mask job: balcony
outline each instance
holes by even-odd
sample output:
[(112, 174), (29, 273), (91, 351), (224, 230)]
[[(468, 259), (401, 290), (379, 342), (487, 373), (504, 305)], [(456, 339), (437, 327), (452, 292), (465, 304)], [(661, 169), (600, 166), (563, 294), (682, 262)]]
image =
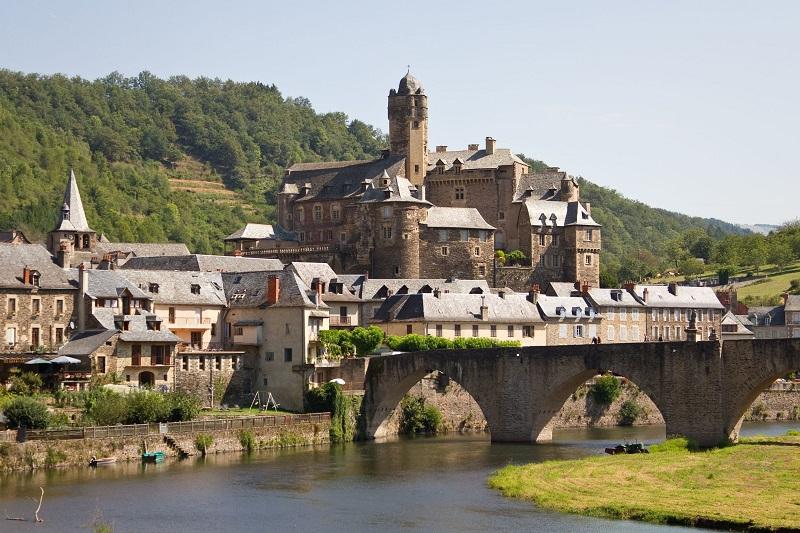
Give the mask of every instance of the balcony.
[(352, 316), (330, 315), (330, 327), (347, 327), (352, 325)]
[(212, 322), (210, 318), (202, 318), (202, 319), (182, 317), (169, 317), (167, 327), (174, 330), (210, 330), (211, 328)]

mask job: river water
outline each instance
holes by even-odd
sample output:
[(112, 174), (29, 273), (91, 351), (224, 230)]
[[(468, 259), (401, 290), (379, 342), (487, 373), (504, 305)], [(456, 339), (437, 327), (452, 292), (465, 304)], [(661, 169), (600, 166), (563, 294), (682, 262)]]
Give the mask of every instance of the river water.
[[(0, 532), (35, 531), (69, 532), (90, 530), (98, 519), (113, 525), (115, 532), (312, 531), (316, 533), (362, 531), (484, 531), (611, 532), (698, 531), (690, 529), (591, 518), (544, 512), (529, 503), (505, 498), (485, 486), (488, 474), (506, 464), (579, 457), (602, 452), (604, 446), (625, 441), (656, 442), (664, 438), (664, 427), (565, 429), (554, 432), (554, 442), (540, 445), (490, 444), (487, 435), (451, 436), (350, 444), (346, 446), (264, 451), (250, 455), (229, 454), (154, 465), (123, 464), (106, 467), (11, 475), (0, 478), (0, 508), (7, 516), (32, 517), (41, 485), (46, 489), (41, 515), (44, 524), (0, 520)], [(800, 423), (745, 424), (741, 435), (774, 435), (800, 428)]]

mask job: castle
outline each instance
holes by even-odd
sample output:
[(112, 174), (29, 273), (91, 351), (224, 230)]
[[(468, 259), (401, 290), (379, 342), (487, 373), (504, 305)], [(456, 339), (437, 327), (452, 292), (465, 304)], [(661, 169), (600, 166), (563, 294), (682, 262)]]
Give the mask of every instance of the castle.
[[(483, 149), (472, 143), (464, 150), (450, 150), (444, 145), (428, 151), (428, 100), (421, 83), (408, 72), (388, 94), (389, 148), (378, 160), (295, 164), (287, 169), (278, 197), (278, 225), (250, 225), (227, 238), (236, 254), (328, 262), (341, 273), (368, 272), (370, 276), (384, 278), (483, 278), (498, 284), (523, 286), (550, 281), (579, 281), (599, 287), (600, 225), (593, 220), (590, 205), (580, 203), (578, 181), (556, 168), (531, 173), (528, 165), (506, 148), (498, 148), (494, 139), (487, 136)], [(495, 261), (495, 250), (518, 250), (528, 259), (512, 272)]]

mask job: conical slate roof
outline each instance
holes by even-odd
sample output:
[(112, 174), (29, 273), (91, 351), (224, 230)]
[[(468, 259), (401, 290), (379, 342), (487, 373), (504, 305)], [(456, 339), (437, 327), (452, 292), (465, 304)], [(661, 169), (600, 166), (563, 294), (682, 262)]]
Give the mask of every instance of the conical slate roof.
[(73, 231), (94, 232), (89, 228), (74, 172), (71, 168), (67, 186), (64, 197), (64, 204), (62, 208), (61, 219), (58, 231)]

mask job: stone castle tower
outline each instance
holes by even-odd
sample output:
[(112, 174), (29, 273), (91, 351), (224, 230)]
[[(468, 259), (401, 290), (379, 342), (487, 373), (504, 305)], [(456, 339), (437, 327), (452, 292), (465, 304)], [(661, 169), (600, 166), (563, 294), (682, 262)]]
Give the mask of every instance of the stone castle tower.
[(420, 82), (409, 72), (401, 79), (397, 90), (391, 89), (388, 98), (388, 109), (390, 152), (391, 156), (401, 156), (406, 158), (405, 171), (405, 178), (418, 187), (422, 186), (427, 170), (428, 138), (428, 121), (427, 98)]

